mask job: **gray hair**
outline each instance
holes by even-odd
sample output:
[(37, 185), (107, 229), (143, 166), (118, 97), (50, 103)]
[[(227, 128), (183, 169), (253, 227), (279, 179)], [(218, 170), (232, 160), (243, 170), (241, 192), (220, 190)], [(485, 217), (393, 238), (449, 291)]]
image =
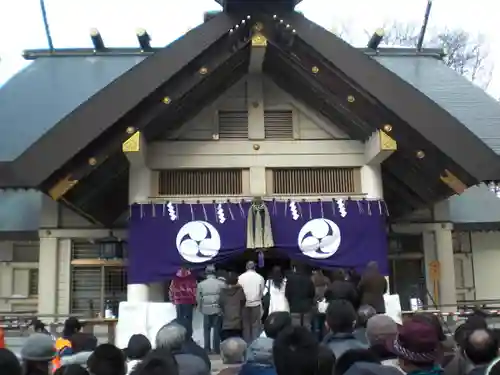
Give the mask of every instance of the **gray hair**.
[(395, 321), (390, 317), (383, 314), (378, 314), (368, 319), (366, 327), (366, 335), (368, 342), (372, 345), (385, 342), (390, 338), (395, 338), (398, 333), (398, 327)]
[(238, 337), (233, 337), (227, 339), (220, 344), (221, 356), (223, 363), (228, 365), (235, 364), (241, 364), (245, 362), (245, 355), (247, 348), (247, 343), (242, 339)]
[(160, 328), (156, 336), (156, 348), (166, 348), (170, 350), (179, 350), (186, 341), (187, 332), (186, 328), (177, 322), (173, 321)]

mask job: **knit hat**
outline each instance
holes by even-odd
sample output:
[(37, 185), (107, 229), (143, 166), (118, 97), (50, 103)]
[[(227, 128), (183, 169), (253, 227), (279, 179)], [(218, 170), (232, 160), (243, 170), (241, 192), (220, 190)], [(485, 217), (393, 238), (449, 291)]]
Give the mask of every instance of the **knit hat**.
[(36, 361), (40, 362), (51, 361), (56, 355), (56, 351), (54, 342), (52, 338), (48, 335), (39, 333), (35, 333), (30, 336), (26, 341), (24, 345), (21, 350), (21, 359), (28, 361)]
[(427, 322), (410, 317), (404, 321), (402, 326), (400, 327), (398, 337), (389, 345), (389, 349), (400, 358), (413, 362), (427, 364), (433, 363), (437, 359), (440, 343), (438, 335), (434, 326)]

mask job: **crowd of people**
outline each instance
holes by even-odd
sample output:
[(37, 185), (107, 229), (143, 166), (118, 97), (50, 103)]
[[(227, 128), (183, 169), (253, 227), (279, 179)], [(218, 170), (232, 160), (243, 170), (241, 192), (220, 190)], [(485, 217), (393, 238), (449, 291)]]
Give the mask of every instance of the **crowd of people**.
[(309, 272), (300, 263), (293, 265), (291, 270), (285, 272), (278, 266), (273, 267), (267, 281), (257, 272), (253, 261), (249, 261), (246, 266), (246, 271), (240, 275), (233, 272), (217, 272), (214, 266), (207, 267), (204, 280), (198, 283), (195, 275), (187, 268), (181, 268), (169, 286), (170, 300), (176, 307), (178, 321), (184, 325), (190, 336), (193, 331), (193, 312), (197, 307), (203, 315), (204, 347), (210, 352), (218, 354), (221, 340), (236, 336), (242, 337), (248, 344), (252, 342), (262, 333), (262, 325), (268, 315), (274, 312), (281, 311), (289, 312), (294, 326), (303, 326), (313, 330), (318, 340), (322, 340), (325, 330), (325, 308), (330, 300), (339, 298), (355, 301), (356, 310), (361, 304), (371, 306), (379, 313), (385, 313), (384, 293), (388, 290), (386, 280), (379, 272), (375, 262), (369, 264), (363, 275), (359, 275), (353, 270), (346, 271), (338, 269), (327, 275), (320, 269)]
[[(453, 337), (446, 336), (439, 320), (434, 314), (419, 312), (408, 316), (399, 324), (380, 310), (378, 293), (386, 288), (381, 284), (375, 289), (371, 283), (368, 294), (364, 294), (363, 284), (369, 279), (376, 280), (377, 270), (373, 263), (360, 279), (338, 272), (330, 279), (318, 270), (312, 276), (297, 268), (285, 276), (275, 269), (267, 282), (255, 270), (255, 265), (250, 262), (244, 275), (225, 274), (223, 280), (211, 266), (207, 271), (207, 278), (199, 283), (180, 279), (191, 277), (186, 269), (179, 273), (170, 290), (174, 301), (188, 301), (187, 295), (194, 293), (193, 308), (196, 304), (204, 315), (205, 343), (210, 345), (210, 331), (218, 331), (212, 346), (201, 347), (192, 338), (192, 329), (188, 323), (192, 312), (186, 306), (177, 308), (178, 317), (160, 328), (152, 342), (143, 334), (136, 334), (131, 337), (126, 348), (119, 348), (110, 343), (98, 345), (94, 335), (81, 332), (82, 324), (75, 318), (67, 319), (61, 337), (52, 337), (39, 321), (34, 324), (35, 333), (28, 338), (21, 351), (20, 358), (7, 349), (0, 349), (0, 375), (195, 375), (402, 375), (500, 375), (499, 341), (495, 333), (489, 329), (484, 316), (474, 314), (456, 330)], [(223, 367), (214, 372), (211, 366), (209, 352), (219, 352)], [(325, 330), (319, 338), (315, 320), (321, 315)], [(324, 313), (319, 306), (322, 300), (325, 307)], [(183, 289), (181, 285), (191, 285)]]

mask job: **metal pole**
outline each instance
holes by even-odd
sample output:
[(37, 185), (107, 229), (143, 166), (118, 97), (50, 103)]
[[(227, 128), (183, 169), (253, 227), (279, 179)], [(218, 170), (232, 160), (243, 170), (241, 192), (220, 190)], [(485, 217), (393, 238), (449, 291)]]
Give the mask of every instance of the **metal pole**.
[(432, 6), (432, 0), (428, 0), (425, 13), (422, 27), (419, 36), (417, 44), (417, 50), (419, 53), (422, 49), (425, 35), (430, 15), (430, 13)]
[(54, 49), (52, 38), (50, 32), (49, 24), (48, 22), (45, 4), (45, 0), (40, 0), (40, 6), (44, 24), (45, 32), (49, 48), (50, 51), (53, 51)]

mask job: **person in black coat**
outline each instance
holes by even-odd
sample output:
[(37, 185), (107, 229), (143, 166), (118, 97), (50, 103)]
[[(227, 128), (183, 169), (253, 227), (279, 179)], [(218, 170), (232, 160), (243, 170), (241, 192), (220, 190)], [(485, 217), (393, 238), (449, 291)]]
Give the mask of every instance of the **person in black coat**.
[(356, 287), (350, 282), (346, 280), (345, 272), (341, 269), (338, 269), (332, 272), (332, 282), (329, 288), (325, 293), (325, 299), (329, 302), (335, 300), (346, 300), (350, 302), (356, 310), (360, 308), (359, 297)]
[(285, 295), (289, 303), (291, 318), (292, 316), (292, 325), (297, 326), (303, 326), (310, 327), (311, 319), (311, 315), (316, 302), (315, 299), (315, 288), (310, 275), (306, 273), (304, 267), (300, 264), (294, 266), (292, 272), (288, 273), (286, 284)]

